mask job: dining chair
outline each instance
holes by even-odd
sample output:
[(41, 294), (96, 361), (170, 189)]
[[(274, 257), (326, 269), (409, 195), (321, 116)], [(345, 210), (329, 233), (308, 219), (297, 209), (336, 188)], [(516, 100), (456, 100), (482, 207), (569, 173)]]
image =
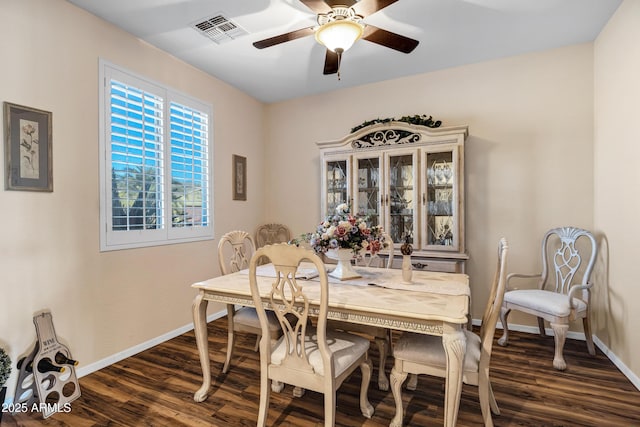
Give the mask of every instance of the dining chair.
[[(385, 370), (387, 358), (390, 352), (391, 344), (391, 330), (386, 328), (367, 325), (363, 325), (335, 320), (328, 320), (329, 328), (364, 334), (373, 338), (378, 350), (379, 355), (378, 372), (378, 389), (386, 392), (389, 388), (389, 381)], [(356, 265), (362, 265), (381, 268), (384, 267), (389, 268), (393, 268), (394, 252), (394, 242), (388, 234), (383, 233), (383, 241), (388, 245), (377, 253), (373, 254), (369, 251), (365, 251), (361, 256), (356, 259)], [(386, 255), (386, 259), (380, 256), (381, 254)]]
[[(498, 249), (498, 259), (488, 301), (482, 319), (479, 335), (467, 329), (463, 329), (466, 339), (466, 350), (464, 356), (462, 381), (466, 384), (477, 386), (481, 410), (485, 426), (489, 427), (493, 426), (491, 411), (498, 416), (500, 412), (492, 390), (489, 375), (490, 360), (495, 330), (504, 295), (506, 283), (506, 269), (508, 246), (506, 239), (502, 238), (499, 242)], [(443, 337), (413, 333), (404, 333), (393, 346), (394, 366), (391, 373), (391, 385), (396, 407), (396, 413), (390, 425), (392, 427), (401, 427), (403, 420), (403, 404), (401, 396), (401, 386), (409, 374), (426, 374), (439, 377), (446, 378), (447, 359), (442, 342)]]
[[(508, 316), (512, 310), (520, 311), (537, 317), (540, 335), (545, 336), (545, 321), (549, 322), (554, 334), (555, 350), (553, 365), (558, 370), (566, 369), (566, 362), (563, 356), (563, 349), (570, 322), (582, 318), (588, 353), (595, 356), (595, 352), (590, 321), (591, 290), (593, 283), (590, 279), (597, 256), (597, 243), (592, 233), (584, 229), (573, 227), (560, 227), (549, 230), (544, 236), (541, 244), (542, 264), (542, 272), (538, 274), (527, 274), (513, 273), (508, 275), (507, 280), (508, 289), (505, 294), (501, 317), (503, 328), (503, 336), (497, 341), (500, 345), (507, 346), (509, 337)], [(515, 289), (510, 287), (513, 279), (537, 280), (537, 289)]]
[[(266, 245), (277, 243), (281, 243), (288, 242), (293, 238), (290, 229), (286, 225), (277, 223), (266, 223), (256, 227), (255, 238), (256, 248), (258, 249)], [(265, 260), (261, 259), (259, 264), (266, 264)]]
[[(236, 230), (227, 233), (221, 237), (218, 246), (218, 259), (222, 276), (248, 268), (250, 260), (256, 250), (253, 238), (246, 231)], [(228, 322), (228, 337), (226, 357), (222, 372), (227, 374), (233, 354), (236, 332), (253, 334), (257, 336), (255, 347), (257, 352), (260, 339), (263, 332), (255, 309), (250, 307), (243, 307), (237, 310), (233, 304), (227, 304)], [(266, 316), (269, 324), (268, 335), (274, 341), (278, 339), (280, 335), (279, 323), (274, 313), (270, 313)]]
[[(327, 329), (327, 321), (329, 294), (328, 277), (322, 261), (312, 250), (284, 243), (264, 246), (256, 252), (250, 262), (249, 275), (251, 292), (263, 332), (263, 337), (271, 330), (264, 303), (268, 304), (277, 317), (283, 335), (273, 347), (268, 340), (262, 339), (260, 343), (260, 400), (257, 426), (266, 426), (272, 382), (288, 384), (324, 394), (324, 426), (333, 426), (335, 422), (336, 400), (336, 391), (358, 366), (361, 371), (360, 408), (363, 415), (369, 419), (375, 410), (368, 400), (368, 389), (372, 367), (368, 358), (369, 340), (354, 334)], [(306, 289), (297, 282), (296, 273), (302, 261), (312, 262), (319, 274), (319, 283)], [(275, 267), (275, 277), (266, 288), (259, 288), (256, 270), (260, 256), (266, 257)], [(319, 305), (317, 309), (317, 327), (310, 326), (308, 321), (312, 308), (309, 303), (309, 291), (318, 294), (319, 289)], [(290, 322), (290, 316), (295, 316), (296, 322)]]
[(257, 227), (255, 235), (255, 241), (258, 249), (266, 245), (271, 244), (285, 242), (289, 242), (291, 239), (291, 231), (286, 225), (277, 223), (265, 223)]

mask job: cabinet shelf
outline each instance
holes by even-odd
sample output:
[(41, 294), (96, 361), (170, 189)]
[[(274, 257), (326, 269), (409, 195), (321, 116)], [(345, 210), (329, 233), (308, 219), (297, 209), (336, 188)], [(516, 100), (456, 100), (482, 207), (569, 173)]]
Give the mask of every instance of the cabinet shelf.
[(429, 190), (434, 189), (453, 189), (455, 185), (451, 184), (428, 184), (428, 188)]

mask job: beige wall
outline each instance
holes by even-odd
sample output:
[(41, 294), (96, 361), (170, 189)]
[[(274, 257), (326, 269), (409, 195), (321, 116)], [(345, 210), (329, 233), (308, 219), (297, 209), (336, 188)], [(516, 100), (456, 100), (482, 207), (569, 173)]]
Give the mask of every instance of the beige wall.
[(640, 287), (638, 283), (640, 272), (637, 223), (640, 216), (640, 169), (637, 162), (640, 157), (640, 129), (637, 125), (639, 116), (640, 82), (640, 1), (626, 0), (620, 7), (599, 36), (595, 44), (595, 119), (594, 216), (595, 228), (603, 234), (603, 248), (599, 273), (600, 282), (596, 297), (598, 308), (595, 317), (595, 334), (636, 376), (640, 376), (640, 345), (638, 329), (640, 322)]
[[(640, 16), (637, 1), (627, 0), (595, 44), (585, 44), (487, 62), (343, 90), (336, 79), (336, 92), (266, 106), (61, 0), (0, 0), (0, 47), (4, 60), (0, 73), (0, 100), (53, 111), (54, 193), (0, 192), (0, 264), (1, 278), (0, 342), (14, 359), (31, 348), (35, 338), (31, 315), (40, 309), (52, 309), (57, 331), (83, 365), (92, 364), (190, 323), (191, 282), (218, 274), (214, 241), (102, 253), (98, 249), (98, 57), (210, 102), (214, 107), (215, 213), (216, 236), (235, 228), (253, 230), (262, 220), (288, 223), (296, 234), (312, 230), (319, 218), (319, 156), (314, 142), (341, 138), (354, 126), (368, 119), (427, 113), (449, 125), (468, 124), (467, 158), (468, 266), (475, 300), (485, 301), (495, 245), (502, 235), (510, 239), (510, 271), (536, 271), (539, 237), (550, 227), (568, 224), (600, 230), (608, 237), (609, 275), (601, 267), (598, 278), (599, 303), (594, 314), (597, 335), (636, 375), (640, 375), (640, 351), (631, 336), (638, 321), (638, 292), (629, 279), (638, 277), (630, 223), (639, 206), (637, 198), (627, 197), (639, 180), (632, 156), (637, 152), (638, 130), (634, 128), (639, 75), (638, 32), (632, 25)], [(231, 154), (248, 156), (248, 202), (231, 202)], [(528, 317), (511, 316), (515, 322), (533, 324)], [(594, 161), (594, 61), (595, 65), (595, 166)], [(631, 191), (616, 190), (623, 181)], [(347, 60), (341, 72), (349, 73)], [(477, 305), (473, 317), (481, 317)]]
[[(98, 100), (98, 58), (102, 58), (212, 104), (214, 113), (215, 232), (218, 237), (227, 230), (239, 228), (254, 230), (263, 215), (263, 196), (252, 183), (260, 181), (263, 174), (263, 105), (250, 97), (148, 45), (62, 0), (0, 0), (0, 50), (3, 60), (0, 70), (0, 99), (53, 112), (53, 193), (18, 192), (0, 190), (0, 344), (7, 349), (14, 360), (32, 348), (36, 338), (32, 317), (38, 310), (51, 309), (58, 336), (70, 346), (73, 356), (85, 366), (189, 324), (191, 320), (191, 302), (195, 294), (188, 286), (193, 282), (217, 274), (216, 241), (99, 253)], [(231, 202), (231, 154), (248, 156), (248, 202)], [(16, 376), (15, 371), (8, 385), (12, 396)]]
[[(283, 166), (269, 169), (265, 188), (269, 188), (268, 215), (290, 224), (296, 234), (312, 230), (319, 219), (319, 154), (315, 142), (337, 139), (347, 134), (352, 127), (370, 119), (427, 113), (447, 125), (469, 124), (469, 136), (466, 146), (467, 196), (467, 239), (470, 258), (467, 270), (471, 277), (474, 301), (486, 301), (498, 239), (504, 235), (510, 242), (510, 271), (531, 272), (539, 271), (539, 242), (545, 231), (555, 226), (573, 225), (589, 229), (593, 228), (593, 44), (584, 44), (564, 48), (460, 67), (271, 105), (267, 107), (270, 129), (267, 140), (269, 164)], [(510, 318), (512, 322), (534, 324), (531, 319), (514, 313)], [(481, 318), (483, 302), (474, 305), (474, 318)], [(349, 73), (347, 60), (341, 73)]]

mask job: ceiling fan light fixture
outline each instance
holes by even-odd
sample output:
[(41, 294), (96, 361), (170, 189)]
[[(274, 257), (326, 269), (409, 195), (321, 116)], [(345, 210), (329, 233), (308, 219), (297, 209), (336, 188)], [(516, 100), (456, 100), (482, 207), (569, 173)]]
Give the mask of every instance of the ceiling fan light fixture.
[(341, 53), (348, 50), (356, 41), (362, 37), (364, 28), (362, 24), (348, 19), (341, 19), (328, 22), (322, 25), (316, 30), (315, 35), (316, 41), (335, 53), (339, 49)]

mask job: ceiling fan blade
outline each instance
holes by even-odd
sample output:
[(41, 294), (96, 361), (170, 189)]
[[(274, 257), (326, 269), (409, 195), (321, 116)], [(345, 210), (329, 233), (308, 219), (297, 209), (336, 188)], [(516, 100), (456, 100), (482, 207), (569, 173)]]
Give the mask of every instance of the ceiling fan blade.
[(405, 53), (411, 53), (419, 43), (419, 41), (385, 30), (376, 27), (371, 25), (367, 24), (364, 30), (362, 38), (368, 41), (393, 49)]
[(261, 49), (265, 48), (289, 41), (297, 39), (303, 37), (314, 34), (313, 26), (312, 27), (304, 28), (287, 33), (272, 37), (262, 40), (254, 42), (253, 44), (256, 48)]
[(331, 11), (331, 6), (327, 4), (324, 0), (299, 0), (315, 13), (317, 14), (322, 13), (327, 13)]
[(399, 0), (361, 0), (355, 3), (352, 7), (359, 16), (365, 17), (370, 15), (398, 1)]
[(323, 75), (325, 75), (337, 73), (339, 68), (339, 59), (338, 54), (328, 49), (327, 48), (326, 53)]

